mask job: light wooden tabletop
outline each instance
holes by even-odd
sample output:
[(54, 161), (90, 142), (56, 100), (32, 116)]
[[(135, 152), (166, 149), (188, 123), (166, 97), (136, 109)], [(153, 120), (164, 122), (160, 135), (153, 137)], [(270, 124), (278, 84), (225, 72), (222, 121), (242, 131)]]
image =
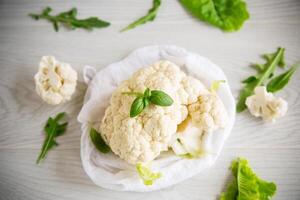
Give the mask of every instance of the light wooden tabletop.
[[(286, 47), (286, 60), (289, 65), (300, 59), (300, 0), (247, 0), (251, 18), (240, 31), (233, 33), (224, 33), (189, 16), (176, 0), (162, 0), (162, 6), (155, 21), (120, 34), (119, 30), (147, 11), (151, 5), (151, 0), (93, 0), (89, 1), (35, 0), (0, 0), (0, 7), (0, 131), (0, 199), (18, 200), (67, 199), (77, 200), (108, 199), (149, 200), (155, 199), (216, 200), (231, 175), (229, 168), (231, 160), (239, 156), (247, 158), (257, 174), (263, 178), (277, 183), (278, 191), (274, 199), (291, 200), (300, 200), (300, 70), (296, 73), (287, 88), (278, 94), (289, 102), (289, 109), (287, 115), (274, 124), (265, 124), (260, 120), (250, 116), (248, 112), (238, 114), (233, 131), (215, 165), (209, 170), (179, 184), (157, 192), (141, 193), (117, 192), (103, 189), (94, 185), (83, 170), (80, 159), (80, 126), (76, 118), (81, 107), (86, 87), (80, 82), (72, 101), (59, 106), (51, 106), (44, 103), (37, 95), (34, 88), (33, 76), (36, 72), (42, 55), (54, 55), (60, 60), (68, 62), (81, 74), (83, 66), (87, 64), (100, 68), (121, 59), (136, 48), (154, 44), (174, 44), (195, 52), (210, 59), (222, 68), (227, 76), (235, 97), (241, 87), (241, 80), (254, 72), (249, 66), (250, 62), (260, 62), (259, 54), (275, 51), (278, 46)], [(52, 25), (44, 21), (35, 21), (27, 16), (29, 12), (40, 12), (45, 6), (51, 6), (55, 12), (77, 7), (80, 17), (98, 16), (113, 23), (109, 28), (89, 32), (82, 30), (70, 31), (63, 28), (58, 33), (54, 32)], [(62, 111), (68, 112), (70, 122), (67, 133), (58, 139), (60, 145), (49, 153), (47, 159), (38, 167), (35, 162), (44, 139), (42, 128), (48, 117)]]

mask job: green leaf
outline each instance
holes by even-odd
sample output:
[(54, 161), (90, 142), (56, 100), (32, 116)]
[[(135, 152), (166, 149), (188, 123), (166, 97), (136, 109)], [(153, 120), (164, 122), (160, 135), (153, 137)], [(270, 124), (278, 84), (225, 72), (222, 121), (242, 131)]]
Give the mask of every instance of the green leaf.
[(131, 106), (130, 113), (130, 117), (135, 117), (141, 113), (150, 103), (161, 106), (168, 106), (172, 105), (173, 101), (171, 97), (162, 91), (156, 90), (152, 90), (152, 91), (148, 88), (143, 92), (145, 93), (135, 92), (123, 92), (122, 94), (137, 96), (137, 97), (133, 102)]
[(287, 85), (295, 71), (297, 70), (300, 65), (300, 62), (299, 62), (295, 64), (289, 69), (289, 70), (271, 79), (269, 83), (267, 85), (267, 91), (270, 92), (274, 93), (282, 89)]
[(277, 53), (271, 54), (274, 56), (269, 58), (264, 66), (263, 64), (262, 71), (259, 71), (257, 75), (255, 76), (255, 80), (251, 77), (251, 82), (249, 78), (243, 81), (245, 84), (244, 88), (241, 90), (238, 101), (236, 110), (238, 111), (236, 112), (241, 112), (245, 110), (246, 108), (245, 102), (247, 98), (253, 94), (255, 88), (264, 84), (264, 83), (274, 72), (276, 68), (279, 64), (284, 58), (284, 48), (279, 47), (276, 52)]
[(59, 113), (54, 119), (50, 117), (49, 117), (44, 128), (45, 134), (46, 132), (46, 137), (43, 144), (41, 151), (37, 159), (36, 163), (39, 164), (41, 160), (45, 159), (46, 156), (49, 150), (58, 145), (59, 144), (55, 141), (56, 137), (63, 135), (65, 132), (68, 124), (67, 122), (63, 123), (60, 123), (60, 121), (64, 119), (66, 114), (65, 112), (61, 112), (63, 113)]
[(240, 159), (239, 162), (237, 178), (238, 182), (238, 189), (239, 193), (238, 195), (238, 199), (244, 200), (248, 199), (250, 200), (254, 199), (263, 200), (267, 200), (269, 199), (275, 194), (276, 190), (276, 186), (275, 184), (271, 182), (267, 182), (259, 178), (252, 170), (248, 164), (248, 161), (244, 159)]
[(233, 178), (233, 179), (229, 184), (226, 190), (226, 192), (223, 192), (221, 195), (220, 200), (236, 200), (236, 198), (238, 194), (238, 187), (236, 178)]
[(253, 172), (246, 159), (238, 159), (233, 161), (231, 167), (233, 175), (233, 179), (227, 188), (225, 192), (221, 194), (220, 200), (270, 200), (275, 194), (276, 190), (276, 186), (274, 183), (265, 181), (260, 178)]
[(153, 4), (152, 8), (148, 11), (147, 15), (146, 15), (142, 17), (130, 24), (126, 27), (121, 30), (121, 32), (129, 30), (134, 28), (138, 26), (154, 20), (156, 17), (158, 10), (160, 6), (161, 2), (160, 0), (153, 0)]
[(151, 103), (156, 104), (154, 105), (165, 106), (171, 106), (173, 104), (173, 100), (169, 95), (162, 91), (156, 90), (152, 90), (151, 93), (151, 95), (149, 99)]
[(246, 79), (241, 82), (243, 83), (250, 83), (257, 80), (258, 79), (254, 76), (251, 76)]
[(242, 0), (180, 0), (181, 4), (193, 15), (203, 21), (204, 21), (225, 31), (236, 31), (240, 29), (245, 21), (249, 19), (249, 15), (246, 3)]
[(140, 177), (143, 181), (144, 184), (147, 185), (152, 185), (154, 181), (162, 176), (161, 173), (157, 173), (153, 172), (152, 171), (149, 167), (145, 166), (141, 163), (138, 163), (136, 166), (137, 171)]
[(59, 31), (59, 24), (63, 24), (65, 26), (70, 28), (71, 29), (81, 28), (89, 30), (91, 30), (94, 28), (101, 28), (106, 27), (110, 25), (110, 23), (102, 20), (96, 17), (91, 17), (84, 19), (77, 19), (77, 10), (76, 8), (72, 8), (71, 10), (64, 12), (61, 13), (57, 15), (49, 15), (52, 10), (50, 7), (46, 7), (42, 12), (41, 14), (29, 14), (33, 19), (37, 20), (41, 19), (45, 19), (49, 21), (53, 24), (55, 31)]
[(145, 96), (143, 97), (148, 99), (151, 95), (151, 92), (149, 88), (147, 88), (144, 93), (143, 95)]
[(145, 108), (144, 98), (142, 97), (137, 97), (133, 102), (131, 106), (130, 113), (130, 117), (135, 117), (141, 113)]
[(101, 152), (104, 153), (108, 153), (110, 150), (110, 148), (105, 142), (101, 136), (102, 135), (93, 128), (91, 128), (90, 132), (90, 136), (91, 140), (96, 148)]
[(212, 86), (211, 84), (210, 91), (212, 92), (216, 92), (219, 88), (221, 83), (225, 83), (225, 80), (219, 80), (217, 81), (213, 81)]

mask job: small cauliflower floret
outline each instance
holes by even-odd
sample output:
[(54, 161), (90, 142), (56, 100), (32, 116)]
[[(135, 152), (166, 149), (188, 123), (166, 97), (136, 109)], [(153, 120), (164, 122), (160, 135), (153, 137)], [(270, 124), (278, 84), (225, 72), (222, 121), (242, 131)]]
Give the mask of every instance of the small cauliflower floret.
[(188, 111), (192, 121), (193, 125), (202, 129), (207, 132), (210, 132), (216, 130), (220, 128), (224, 128), (227, 124), (228, 118), (227, 112), (223, 103), (220, 99), (215, 92), (209, 92), (209, 93), (202, 95), (198, 97), (198, 101), (189, 105), (188, 106)]
[(68, 63), (58, 62), (54, 57), (50, 56), (43, 56), (40, 63), (39, 67), (39, 71), (37, 73), (34, 78), (35, 80), (37, 94), (46, 102), (53, 105), (59, 104), (71, 99), (71, 96), (74, 92), (76, 88), (77, 76), (77, 72), (73, 69), (71, 67)]
[(266, 87), (264, 86), (258, 86), (260, 87), (256, 87), (253, 95), (248, 97), (246, 100), (246, 104), (250, 113), (256, 117), (261, 117), (266, 121), (270, 121), (274, 122), (277, 118), (284, 116), (287, 112), (288, 106), (287, 102), (283, 99), (278, 97), (276, 97), (271, 93), (267, 92)]

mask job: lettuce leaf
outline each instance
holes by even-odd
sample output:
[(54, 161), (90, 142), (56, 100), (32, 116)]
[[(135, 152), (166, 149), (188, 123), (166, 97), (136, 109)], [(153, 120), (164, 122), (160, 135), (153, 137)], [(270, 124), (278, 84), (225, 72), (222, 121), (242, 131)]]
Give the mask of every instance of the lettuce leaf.
[(203, 21), (204, 21), (225, 31), (236, 31), (240, 29), (245, 21), (249, 19), (249, 15), (246, 3), (242, 0), (180, 0), (181, 4), (193, 15)]
[(143, 181), (145, 185), (152, 185), (154, 181), (162, 176), (161, 173), (157, 173), (153, 172), (152, 171), (149, 167), (146, 166), (141, 163), (138, 163), (136, 166), (137, 171), (140, 177)]
[(226, 192), (222, 193), (220, 199), (221, 200), (270, 200), (274, 195), (276, 191), (276, 186), (274, 183), (265, 181), (261, 179), (254, 173), (249, 165), (247, 160), (241, 158), (233, 161), (231, 169), (234, 176), (232, 181), (227, 188)]

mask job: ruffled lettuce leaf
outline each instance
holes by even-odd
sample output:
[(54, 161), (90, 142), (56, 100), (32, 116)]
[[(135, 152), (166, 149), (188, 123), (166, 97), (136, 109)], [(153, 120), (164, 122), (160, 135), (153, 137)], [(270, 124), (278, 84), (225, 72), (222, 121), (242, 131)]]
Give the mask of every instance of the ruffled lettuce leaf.
[(276, 185), (272, 182), (268, 182), (260, 178), (253, 172), (246, 159), (239, 159), (233, 161), (231, 169), (234, 176), (232, 181), (227, 188), (226, 192), (221, 194), (220, 200), (270, 200), (276, 192)]
[(137, 171), (140, 177), (143, 181), (144, 184), (147, 185), (152, 185), (154, 181), (162, 176), (161, 173), (158, 172), (158, 173), (153, 172), (150, 168), (146, 166), (141, 163), (138, 163), (136, 166)]
[(249, 15), (246, 3), (242, 0), (180, 0), (181, 4), (193, 15), (203, 21), (204, 21), (225, 31), (236, 31), (240, 29), (245, 21), (249, 19)]

